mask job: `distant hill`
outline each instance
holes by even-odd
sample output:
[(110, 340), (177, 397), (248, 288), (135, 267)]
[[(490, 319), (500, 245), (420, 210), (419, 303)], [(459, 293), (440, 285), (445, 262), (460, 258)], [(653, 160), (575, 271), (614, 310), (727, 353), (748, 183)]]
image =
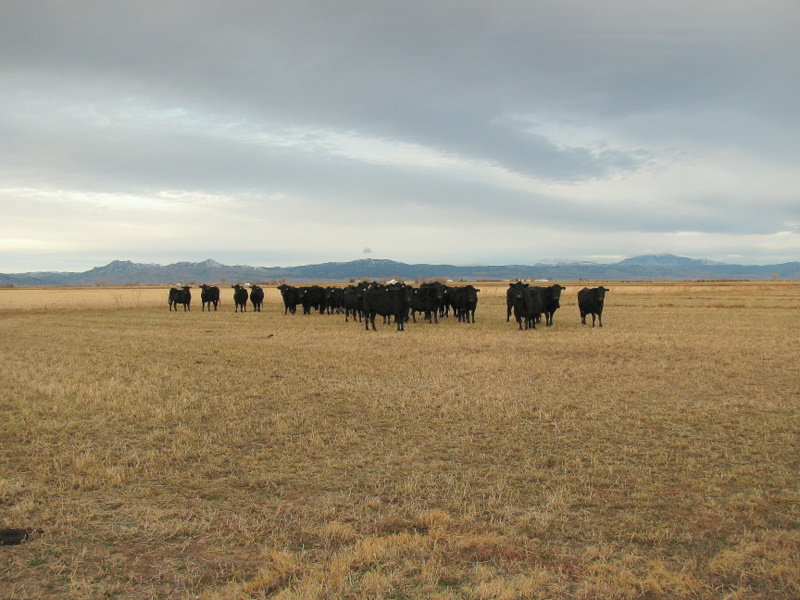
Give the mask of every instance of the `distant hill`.
[(629, 266), (634, 265), (646, 267), (692, 268), (711, 266), (730, 266), (723, 262), (713, 261), (705, 259), (696, 259), (668, 254), (655, 254), (651, 255), (642, 255), (624, 259), (617, 264), (617, 266)]
[(482, 280), (551, 279), (564, 281), (585, 280), (697, 280), (701, 279), (794, 280), (800, 278), (800, 262), (763, 266), (729, 264), (668, 254), (630, 257), (614, 264), (601, 264), (586, 262), (573, 263), (493, 266), (459, 266), (443, 264), (408, 264), (385, 259), (363, 259), (346, 262), (333, 262), (292, 267), (256, 267), (244, 265), (223, 265), (211, 259), (196, 263), (180, 262), (165, 266), (120, 260), (83, 272), (37, 272), (14, 274), (0, 274), (0, 286), (71, 286), (200, 283), (273, 282), (344, 282), (354, 279), (372, 279), (395, 278), (405, 280), (439, 278), (476, 281)]

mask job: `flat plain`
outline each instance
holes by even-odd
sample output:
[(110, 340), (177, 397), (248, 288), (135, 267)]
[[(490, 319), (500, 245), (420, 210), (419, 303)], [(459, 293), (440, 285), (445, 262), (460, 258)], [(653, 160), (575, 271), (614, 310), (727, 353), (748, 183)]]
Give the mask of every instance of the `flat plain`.
[(602, 328), (580, 325), (575, 294), (584, 283), (568, 283), (553, 327), (523, 332), (505, 318), (505, 284), (482, 284), (476, 323), (409, 324), (403, 333), (385, 325), (373, 333), (339, 315), (284, 315), (278, 291), (271, 287), (262, 313), (235, 313), (229, 288), (218, 312), (201, 312), (197, 289), (191, 312), (168, 311), (166, 288), (0, 289), (0, 412), (0, 527), (32, 528), (31, 538), (19, 546), (0, 546), (0, 596), (11, 599), (198, 598), (209, 600), (365, 598), (508, 599), (797, 599), (800, 592), (800, 282), (609, 283)]

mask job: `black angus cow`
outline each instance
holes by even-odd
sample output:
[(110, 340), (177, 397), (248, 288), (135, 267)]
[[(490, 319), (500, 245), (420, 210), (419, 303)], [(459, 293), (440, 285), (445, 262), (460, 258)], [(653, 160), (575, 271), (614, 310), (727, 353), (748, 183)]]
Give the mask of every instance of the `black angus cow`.
[(284, 315), (290, 313), (295, 314), (297, 305), (301, 303), (300, 296), (298, 288), (285, 284), (276, 287), (280, 290), (285, 309)]
[(565, 287), (558, 284), (546, 287), (541, 287), (543, 299), (543, 310), (542, 312), (545, 316), (545, 324), (548, 328), (553, 325), (553, 317), (555, 312), (560, 306), (560, 296), (562, 291), (566, 289)]
[(363, 291), (363, 312), (367, 332), (372, 326), (372, 331), (376, 331), (375, 320), (377, 314), (387, 317), (393, 317), (397, 326), (397, 331), (404, 331), (404, 324), (408, 319), (409, 311), (408, 290), (404, 284), (385, 286), (377, 284), (372, 284)]
[(450, 309), (452, 306), (452, 292), (454, 288), (449, 286), (443, 285), (442, 300), (439, 312), (439, 317), (449, 317), (450, 313)]
[(334, 286), (325, 287), (325, 301), (326, 309), (328, 314), (341, 314), (344, 309), (344, 291), (342, 288)]
[(368, 285), (366, 282), (362, 282), (357, 285), (350, 285), (343, 289), (343, 306), (347, 323), (352, 315), (354, 321), (357, 317), (359, 322), (362, 322), (363, 306), (363, 294)]
[(171, 312), (174, 309), (176, 312), (179, 304), (183, 305), (184, 311), (190, 311), (191, 297), (190, 286), (183, 286), (180, 288), (171, 288), (169, 292), (168, 303)]
[(451, 298), (454, 314), (460, 322), (475, 323), (475, 313), (478, 301), (478, 297), (477, 293), (481, 290), (470, 285), (451, 288)]
[(578, 302), (582, 324), (586, 325), (586, 315), (592, 314), (592, 326), (595, 327), (595, 317), (602, 328), (602, 313), (604, 305), (605, 292), (611, 291), (601, 286), (596, 288), (583, 288), (578, 293)]
[(545, 305), (544, 299), (543, 288), (537, 287), (528, 287), (520, 286), (515, 289), (513, 301), (513, 307), (515, 318), (519, 325), (519, 330), (535, 329), (536, 322), (539, 321)]
[(521, 281), (518, 281), (512, 284), (509, 284), (509, 287), (507, 291), (507, 322), (510, 321), (510, 317), (514, 308), (514, 304), (515, 300), (519, 295), (523, 289), (528, 287), (530, 285)]
[(438, 318), (439, 312), (444, 301), (444, 285), (436, 282), (422, 284), (417, 288), (408, 287), (411, 316), (414, 323), (416, 323), (416, 313), (420, 312), (424, 314), (424, 319), (438, 324)]
[(508, 311), (513, 311), (516, 321), (519, 325), (521, 331), (523, 328), (523, 323), (526, 323), (525, 318), (525, 307), (524, 303), (525, 297), (525, 292), (529, 289), (528, 285), (521, 282), (517, 282), (514, 284), (511, 283), (507, 291), (507, 301)]
[(263, 289), (259, 286), (253, 283), (250, 287), (250, 300), (253, 306), (253, 312), (260, 312), (262, 307), (265, 295)]
[(325, 289), (317, 285), (313, 285), (314, 286), (300, 287), (298, 290), (300, 301), (303, 307), (303, 314), (311, 314), (312, 308), (318, 310), (320, 314), (325, 314)]
[(212, 304), (216, 312), (218, 307), (220, 296), (220, 291), (218, 287), (214, 286), (210, 286), (206, 284), (200, 285), (201, 291), (202, 310), (206, 311), (206, 305), (208, 305), (208, 309), (210, 312)]
[(235, 312), (246, 312), (246, 308), (248, 299), (248, 293), (246, 288), (239, 284), (234, 284), (236, 285), (231, 286), (234, 290), (233, 298), (235, 305)]

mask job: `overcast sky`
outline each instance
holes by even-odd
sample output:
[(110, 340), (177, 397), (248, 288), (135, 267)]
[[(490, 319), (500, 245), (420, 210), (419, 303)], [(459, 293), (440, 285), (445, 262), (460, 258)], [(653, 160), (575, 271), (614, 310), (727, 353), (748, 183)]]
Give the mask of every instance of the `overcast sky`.
[(796, 0), (621, 0), (397, 1), (141, 0), (137, 2), (9, 0), (0, 6), (0, 272), (47, 270), (81, 271), (119, 259), (165, 264), (213, 258), (221, 263), (282, 266), (374, 257), (424, 263), (507, 264), (584, 260), (610, 263), (636, 254), (669, 253), (748, 265), (800, 261), (800, 5)]

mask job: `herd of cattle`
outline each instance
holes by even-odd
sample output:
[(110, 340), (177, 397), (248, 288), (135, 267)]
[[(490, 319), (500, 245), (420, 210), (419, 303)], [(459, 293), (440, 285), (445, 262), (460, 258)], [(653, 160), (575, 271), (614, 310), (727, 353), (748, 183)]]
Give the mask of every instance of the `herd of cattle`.
[[(403, 331), (405, 323), (411, 319), (415, 324), (418, 312), (426, 320), (437, 323), (439, 318), (449, 316), (451, 311), (459, 322), (474, 323), (479, 290), (472, 285), (448, 286), (441, 283), (424, 283), (417, 287), (399, 283), (387, 285), (363, 282), (345, 287), (324, 287), (316, 285), (296, 287), (284, 284), (279, 286), (286, 314), (295, 314), (298, 306), (302, 306), (303, 314), (311, 314), (313, 309), (321, 314), (345, 314), (345, 321), (352, 319), (365, 323), (366, 330), (376, 330), (375, 319), (379, 314), (386, 322), (395, 322), (398, 331)], [(506, 295), (508, 322), (513, 314), (520, 330), (534, 329), (544, 315), (545, 326), (553, 326), (553, 315), (560, 306), (560, 298), (563, 286), (556, 284), (547, 287), (535, 286), (522, 282), (510, 283)], [(600, 286), (595, 288), (583, 288), (578, 293), (578, 304), (582, 323), (586, 324), (586, 316), (591, 314), (593, 328), (596, 318), (601, 328), (605, 293), (610, 290)], [(246, 312), (249, 299), (254, 311), (260, 312), (264, 300), (264, 291), (259, 285), (250, 285), (250, 291), (244, 286), (237, 284), (232, 286), (235, 312)], [(180, 304), (185, 312), (190, 310), (191, 299), (190, 285), (169, 290), (169, 309), (177, 311)], [(218, 308), (220, 297), (219, 287), (202, 284), (200, 288), (203, 311)]]

